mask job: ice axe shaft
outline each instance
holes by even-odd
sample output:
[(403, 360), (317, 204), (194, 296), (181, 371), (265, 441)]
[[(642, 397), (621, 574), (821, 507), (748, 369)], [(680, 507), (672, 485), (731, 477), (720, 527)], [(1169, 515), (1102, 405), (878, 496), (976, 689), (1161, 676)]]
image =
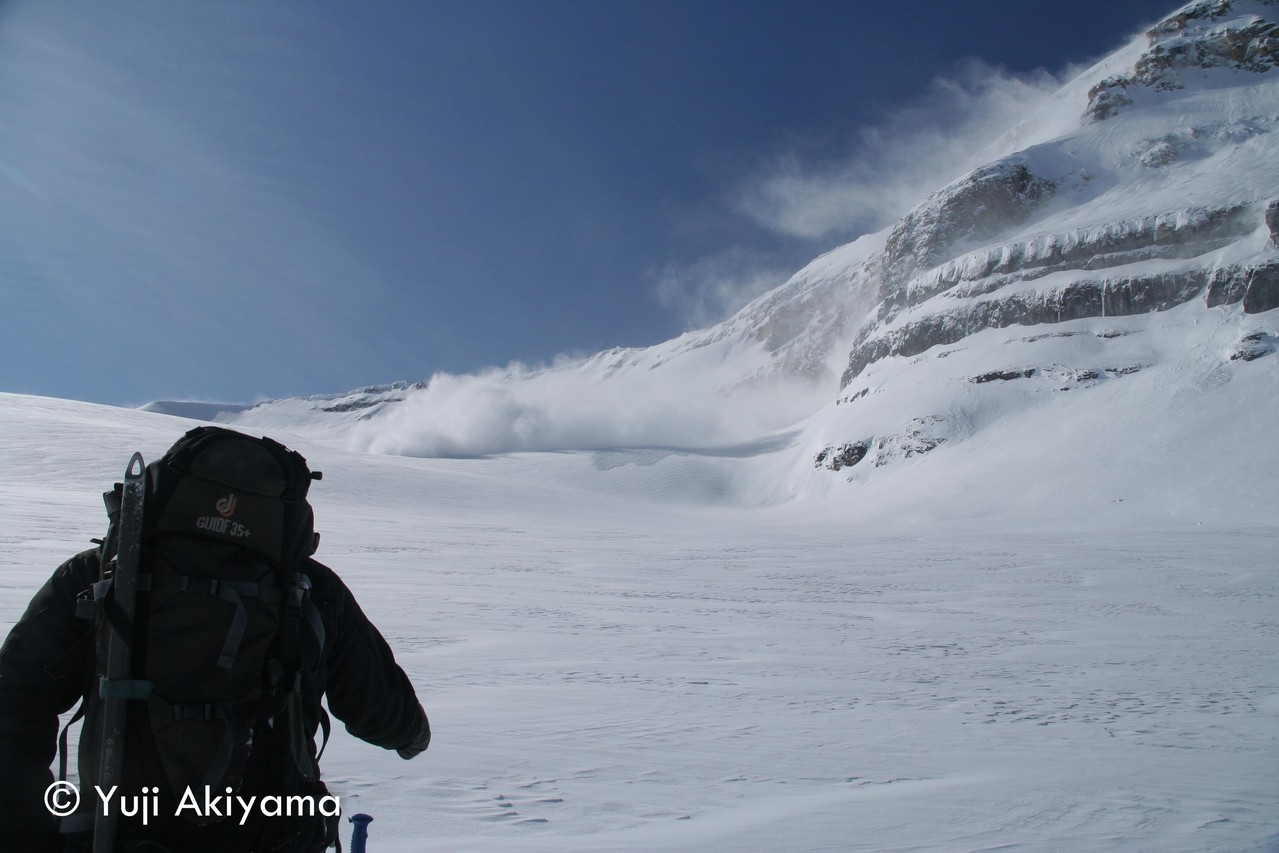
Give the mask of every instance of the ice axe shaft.
[[(141, 453), (134, 453), (129, 462), (122, 487), (116, 555), (113, 563), (103, 567), (103, 581), (109, 570), (112, 589), (107, 604), (107, 633), (105, 661), (100, 663), (98, 691), (103, 700), (99, 723), (101, 727), (98, 763), (99, 790), (110, 790), (121, 783), (124, 766), (124, 741), (130, 700), (144, 698), (150, 691), (150, 683), (133, 680), (132, 646), (135, 641), (134, 626), (136, 599), (143, 531), (146, 467)], [(105, 808), (94, 812), (92, 853), (113, 853), (117, 848), (117, 813)]]

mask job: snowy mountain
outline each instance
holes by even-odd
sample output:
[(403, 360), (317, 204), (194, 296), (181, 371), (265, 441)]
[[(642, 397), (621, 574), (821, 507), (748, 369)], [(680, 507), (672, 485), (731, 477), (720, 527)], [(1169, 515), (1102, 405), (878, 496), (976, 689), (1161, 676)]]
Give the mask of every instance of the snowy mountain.
[[(935, 193), (892, 227), (866, 272), (876, 285), (876, 309), (858, 333), (841, 378), (839, 409), (813, 430), (828, 439), (816, 460), (829, 470), (844, 470), (870, 459), (876, 465), (969, 440), (991, 425), (1047, 408), (1059, 419), (1077, 418), (1099, 401), (1111, 418), (1125, 409), (1146, 414), (1141, 452), (1150, 457), (1190, 446), (1191, 432), (1167, 428), (1202, 417), (1196, 430), (1224, 442), (1240, 416), (1272, 418), (1276, 316), (1279, 298), (1279, 150), (1274, 138), (1279, 102), (1274, 67), (1279, 51), (1272, 3), (1207, 2), (1192, 4), (1153, 28), (1140, 45), (1120, 52), (1134, 58), (1126, 73), (1106, 74), (1119, 63), (1112, 57), (1065, 88), (1082, 110), (1077, 127), (989, 164)], [(1219, 399), (1213, 392), (1234, 379), (1253, 384), (1239, 399)], [(1093, 428), (1101, 448), (1126, 438)]]
[[(1244, 416), (1273, 422), (1279, 295), (1279, 71), (1278, 7), (1264, 0), (1209, 0), (1188, 5), (1064, 86), (994, 146), (996, 158), (933, 193), (889, 228), (826, 254), (719, 326), (648, 348), (614, 350), (532, 371), (519, 365), (474, 376), (435, 376), (426, 384), (367, 389), (338, 397), (277, 401), (217, 415), (218, 420), (258, 428), (283, 427), (343, 441), (353, 448), (420, 456), (463, 456), (535, 450), (634, 451), (639, 458), (764, 457), (751, 470), (725, 469), (726, 491), (747, 504), (838, 494), (896, 461), (970, 453), (991, 443), (1015, 450), (1029, 470), (1052, 468), (1045, 454), (1071, 454), (1079, 442), (1158, 460), (1194, 441), (1228, 471)], [(1142, 439), (1112, 431), (1125, 411)], [(1248, 464), (1275, 462), (1269, 447), (1253, 447)], [(1105, 475), (1107, 453), (1077, 463)], [(1083, 424), (1070, 440), (1048, 427), (1067, 422)]]

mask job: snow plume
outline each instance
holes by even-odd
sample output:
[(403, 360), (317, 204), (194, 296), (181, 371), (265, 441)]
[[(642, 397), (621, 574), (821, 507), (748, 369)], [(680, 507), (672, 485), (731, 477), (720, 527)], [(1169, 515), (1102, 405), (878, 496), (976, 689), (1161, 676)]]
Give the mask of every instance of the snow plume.
[(436, 374), (429, 383), (382, 416), (360, 423), (351, 436), (352, 449), (389, 454), (434, 457), (466, 457), (505, 452), (580, 450), (635, 447), (716, 447), (750, 440), (786, 426), (811, 412), (816, 394), (824, 401), (831, 389), (810, 387), (804, 382), (777, 383), (765, 382), (729, 388), (708, 362), (721, 360), (714, 347), (705, 347), (667, 361), (657, 350), (613, 350), (580, 362), (562, 363), (544, 370), (530, 370), (516, 363), (504, 369), (469, 375)]
[(782, 155), (737, 194), (736, 209), (763, 227), (786, 236), (807, 239), (839, 238), (875, 230), (890, 223), (932, 192), (985, 162), (1057, 133), (1063, 121), (1077, 122), (1086, 104), (1062, 103), (1051, 97), (1065, 79), (1044, 71), (1018, 76), (975, 59), (962, 63), (953, 79), (937, 78), (922, 98), (897, 110), (878, 125), (861, 130), (852, 141), (848, 155), (838, 161), (815, 165), (793, 150)]
[(778, 265), (774, 259), (756, 250), (737, 246), (683, 265), (671, 263), (649, 272), (649, 279), (655, 283), (655, 291), (658, 302), (676, 314), (686, 329), (703, 329), (722, 321), (756, 298), (785, 282), (794, 271)]

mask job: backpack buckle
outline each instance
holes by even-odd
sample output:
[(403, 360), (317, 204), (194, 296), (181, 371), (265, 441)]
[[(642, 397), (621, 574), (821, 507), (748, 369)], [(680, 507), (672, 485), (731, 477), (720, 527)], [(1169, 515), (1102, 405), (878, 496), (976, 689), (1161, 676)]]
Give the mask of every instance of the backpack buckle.
[(96, 621), (98, 613), (98, 604), (96, 600), (89, 595), (87, 591), (78, 596), (75, 603), (75, 615), (77, 619), (82, 619), (90, 621)]
[(191, 720), (204, 721), (216, 719), (222, 716), (221, 709), (213, 703), (193, 703), (189, 704), (173, 704), (172, 708), (175, 721)]
[(210, 577), (196, 577), (184, 575), (180, 578), (179, 587), (182, 592), (190, 591), (216, 597), (222, 584), (218, 579)]
[(106, 699), (117, 698), (127, 700), (145, 700), (151, 696), (153, 688), (153, 682), (147, 680), (131, 679), (110, 679), (103, 676), (99, 682), (99, 697)]
[(293, 583), (288, 584), (286, 588), (288, 592), (285, 603), (287, 617), (296, 620), (301, 618), (303, 603), (309, 596), (311, 585), (310, 579), (303, 573), (295, 573)]

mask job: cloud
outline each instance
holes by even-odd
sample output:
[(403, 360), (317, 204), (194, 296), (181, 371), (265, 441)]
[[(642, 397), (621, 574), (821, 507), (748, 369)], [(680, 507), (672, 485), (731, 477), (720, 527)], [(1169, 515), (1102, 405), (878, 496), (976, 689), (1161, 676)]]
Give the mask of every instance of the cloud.
[[(812, 240), (849, 237), (884, 227), (937, 189), (978, 166), (1061, 129), (1061, 108), (1050, 97), (1065, 77), (1042, 72), (1020, 76), (976, 60), (966, 60), (951, 78), (936, 78), (922, 97), (895, 110), (881, 124), (862, 129), (850, 143), (846, 156), (835, 161), (809, 162), (794, 149), (781, 153), (736, 192), (732, 202), (734, 209), (765, 229), (788, 237)], [(1068, 117), (1076, 122), (1082, 105)]]

